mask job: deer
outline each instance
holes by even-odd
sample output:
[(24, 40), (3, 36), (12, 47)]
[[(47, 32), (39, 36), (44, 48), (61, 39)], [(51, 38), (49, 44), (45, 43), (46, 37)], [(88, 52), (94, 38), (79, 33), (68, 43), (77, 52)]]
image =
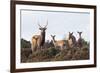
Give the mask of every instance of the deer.
[(60, 47), (60, 50), (64, 49), (64, 46), (66, 46), (66, 42), (63, 40), (55, 40), (55, 35), (51, 35), (53, 43), (53, 44), (55, 48)]
[(74, 35), (73, 36), (73, 32), (71, 33), (70, 31), (68, 37), (67, 41), (68, 47), (71, 48), (76, 46), (76, 39)]
[(32, 38), (32, 44), (31, 45), (32, 51), (39, 49), (43, 49), (43, 47), (45, 42), (45, 38), (46, 34), (45, 36), (46, 32), (44, 31), (46, 31), (48, 23), (48, 20), (47, 23), (43, 28), (40, 24), (38, 24), (39, 28), (40, 32), (41, 30), (40, 35), (34, 35)]
[(77, 32), (79, 35), (79, 37), (77, 41), (77, 45), (80, 49), (83, 45), (82, 46), (83, 43), (82, 42), (83, 40), (81, 36), (82, 32)]
[(36, 35), (32, 37), (32, 43), (31, 47), (32, 49), (32, 53), (34, 50), (35, 52), (38, 47), (37, 42), (39, 37), (40, 36)]

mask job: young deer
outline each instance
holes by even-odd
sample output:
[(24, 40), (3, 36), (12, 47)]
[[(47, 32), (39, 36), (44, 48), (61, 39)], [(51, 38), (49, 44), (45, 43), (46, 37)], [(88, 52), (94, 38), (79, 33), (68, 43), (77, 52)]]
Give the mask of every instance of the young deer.
[[(33, 49), (37, 49), (38, 48), (38, 49), (41, 49), (43, 46), (45, 42), (45, 33), (47, 33), (45, 32), (47, 28), (46, 27), (48, 25), (48, 21), (47, 21), (47, 24), (45, 25), (45, 27), (43, 27), (38, 24), (39, 25), (39, 29), (41, 32), (40, 35), (35, 35), (32, 37), (32, 51)], [(37, 37), (38, 39), (36, 40), (36, 38), (35, 39), (33, 37)], [(34, 47), (34, 45), (38, 47)], [(34, 41), (35, 40), (35, 41)]]
[(65, 45), (66, 47), (66, 42), (63, 40), (55, 40), (55, 35), (51, 35), (53, 42), (53, 43), (55, 47), (55, 48), (60, 47), (61, 50), (64, 49)]
[(77, 43), (77, 45), (80, 49), (83, 45), (81, 44), (83, 44), (82, 41), (82, 37), (81, 36), (82, 32), (76, 32), (80, 35), (79, 36)]
[(73, 31), (71, 34), (69, 31), (69, 35), (67, 40), (68, 42), (68, 47), (71, 48), (76, 46), (76, 39), (74, 35), (73, 36)]

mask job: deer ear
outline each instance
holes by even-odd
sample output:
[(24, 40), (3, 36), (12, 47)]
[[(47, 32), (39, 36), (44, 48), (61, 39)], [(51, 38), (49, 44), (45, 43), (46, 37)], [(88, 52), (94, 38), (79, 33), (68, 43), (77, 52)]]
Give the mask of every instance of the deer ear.
[(80, 34), (82, 34), (82, 32), (77, 32)]
[(74, 32), (70, 33), (73, 34), (73, 33)]

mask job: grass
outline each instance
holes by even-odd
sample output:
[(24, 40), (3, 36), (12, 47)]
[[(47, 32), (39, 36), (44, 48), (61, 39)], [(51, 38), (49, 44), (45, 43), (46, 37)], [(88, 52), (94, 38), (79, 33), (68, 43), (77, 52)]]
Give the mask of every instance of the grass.
[[(30, 53), (31, 52), (26, 50), (26, 52), (24, 51), (21, 56), (21, 62), (40, 62), (53, 61), (57, 61), (72, 60), (82, 60), (89, 59), (89, 50), (88, 46), (85, 46), (81, 48), (69, 48), (61, 50), (57, 49), (53, 47), (51, 47), (46, 49), (38, 50), (32, 53)], [(29, 53), (27, 53), (28, 51)]]
[(66, 48), (65, 48), (61, 50), (58, 49), (60, 48), (55, 48), (52, 44), (48, 43), (45, 44), (45, 48), (44, 48), (40, 50), (40, 49), (36, 51), (35, 51), (32, 53), (30, 46), (31, 46), (29, 42), (24, 40), (24, 42), (22, 39), (22, 43), (21, 46), (22, 44), (21, 49), (21, 61), (22, 63), (33, 62), (40, 62), (55, 61), (63, 61), (78, 60), (84, 60), (89, 59), (89, 42), (88, 44), (85, 40), (83, 43), (83, 47), (79, 48), (80, 47)]

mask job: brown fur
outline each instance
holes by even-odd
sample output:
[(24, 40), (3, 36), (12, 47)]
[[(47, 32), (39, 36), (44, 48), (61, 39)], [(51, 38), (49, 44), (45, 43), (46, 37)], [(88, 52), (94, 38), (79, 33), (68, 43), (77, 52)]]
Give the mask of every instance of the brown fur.
[(36, 51), (37, 46), (38, 47), (37, 43), (38, 45), (37, 40), (38, 42), (39, 35), (34, 35), (32, 38), (32, 46), (31, 44), (32, 51)]
[[(47, 28), (46, 27), (47, 25), (45, 27), (42, 27), (38, 24), (40, 26), (39, 29), (41, 31), (41, 34), (40, 35), (35, 35), (32, 37), (32, 45), (31, 46), (32, 46), (32, 49), (34, 51), (34, 48), (36, 51), (37, 49), (41, 49), (43, 46), (45, 42), (45, 31)], [(48, 24), (48, 23), (47, 23)], [(35, 37), (35, 38), (34, 38)]]
[(79, 36), (77, 43), (77, 45), (80, 49), (82, 46), (82, 37), (81, 36), (82, 32), (76, 32), (80, 35)]
[(52, 35), (51, 35), (53, 42), (53, 43), (55, 47), (55, 48), (60, 47), (61, 51), (64, 47), (65, 45), (66, 44), (64, 40), (55, 40), (55, 34), (54, 36)]
[(69, 31), (69, 36), (67, 40), (68, 46), (70, 48), (77, 46), (76, 45), (76, 39), (74, 35), (73, 36), (73, 31), (71, 34)]

